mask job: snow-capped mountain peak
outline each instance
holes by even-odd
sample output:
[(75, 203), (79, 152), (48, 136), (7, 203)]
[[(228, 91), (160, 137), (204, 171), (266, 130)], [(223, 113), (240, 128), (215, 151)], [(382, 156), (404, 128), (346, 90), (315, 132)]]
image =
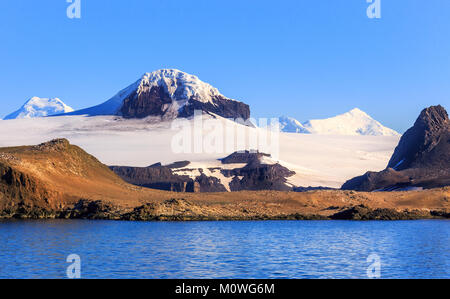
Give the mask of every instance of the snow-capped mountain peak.
[(160, 116), (165, 118), (188, 117), (193, 115), (195, 110), (201, 110), (213, 113), (226, 118), (241, 118), (248, 119), (250, 116), (250, 111), (248, 105), (231, 99), (224, 96), (215, 88), (209, 84), (202, 81), (196, 76), (174, 69), (162, 69), (150, 73), (146, 73), (137, 81), (121, 91), (108, 101), (100, 105), (71, 113), (71, 115), (118, 115), (127, 118), (144, 118), (150, 116)]
[(165, 87), (163, 88), (170, 96), (174, 100), (180, 101), (181, 100), (188, 100), (193, 97), (197, 100), (204, 103), (209, 102), (213, 103), (212, 98), (216, 96), (221, 96), (220, 91), (209, 84), (202, 81), (196, 76), (174, 69), (162, 69), (151, 73), (145, 73), (142, 77), (139, 83), (138, 92), (143, 92), (149, 88), (155, 86)]
[(68, 106), (58, 98), (46, 98), (32, 97), (18, 110), (10, 114), (4, 118), (5, 120), (16, 119), (29, 118), (42, 117), (54, 115), (64, 113), (68, 113), (74, 111), (70, 106)]
[[(298, 133), (303, 133), (327, 135), (357, 135), (380, 136), (400, 136), (400, 134), (393, 130), (384, 126), (366, 113), (358, 108), (355, 108), (348, 112), (328, 119), (322, 119), (310, 120), (304, 123), (301, 123), (295, 120), (288, 122), (296, 128)], [(290, 126), (287, 124), (283, 130), (285, 132), (297, 132), (294, 130), (289, 130)], [(281, 127), (283, 128), (283, 122), (281, 117), (280, 119)]]
[(353, 109), (348, 112), (347, 113), (353, 116), (359, 116), (366, 117), (370, 117), (367, 113), (358, 108), (355, 108)]
[(281, 116), (279, 119), (280, 127), (281, 131), (289, 133), (308, 133), (308, 132), (304, 126), (299, 121), (294, 118), (286, 116)]

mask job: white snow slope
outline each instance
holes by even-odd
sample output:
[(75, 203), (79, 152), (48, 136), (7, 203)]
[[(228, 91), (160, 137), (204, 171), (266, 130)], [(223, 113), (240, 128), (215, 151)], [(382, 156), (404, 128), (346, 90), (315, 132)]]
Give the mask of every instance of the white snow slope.
[(303, 133), (308, 134), (309, 132), (299, 121), (291, 117), (283, 116), (279, 118), (280, 128), (281, 132), (292, 133)]
[(135, 92), (139, 93), (150, 90), (154, 86), (162, 86), (172, 99), (173, 103), (167, 109), (167, 111), (176, 111), (185, 105), (192, 96), (198, 101), (205, 103), (209, 102), (213, 103), (213, 97), (221, 95), (219, 91), (211, 85), (200, 80), (197, 76), (188, 74), (184, 72), (174, 69), (163, 69), (153, 72), (144, 74), (139, 80), (122, 90), (109, 100), (102, 104), (70, 113), (68, 115), (87, 115), (91, 116), (112, 115), (118, 115), (125, 99)]
[[(225, 157), (235, 151), (235, 148), (225, 149), (221, 152), (201, 153), (175, 153), (172, 146), (173, 138), (180, 132), (171, 128), (171, 122), (161, 122), (160, 119), (128, 120), (112, 116), (87, 117), (83, 116), (59, 116), (47, 118), (7, 120), (0, 120), (0, 147), (9, 146), (38, 144), (56, 138), (67, 138), (73, 144), (78, 145), (107, 165), (146, 166), (159, 162), (169, 164), (175, 161), (187, 160), (193, 162), (189, 167), (207, 169), (221, 166), (217, 159)], [(295, 186), (317, 186), (340, 187), (345, 181), (368, 171), (379, 171), (385, 168), (399, 140), (399, 136), (354, 136), (299, 134), (279, 133), (279, 163), (298, 173), (288, 181)], [(224, 126), (230, 126), (235, 130), (244, 130), (246, 134), (264, 129), (246, 127), (218, 117), (214, 122)], [(207, 136), (216, 129), (204, 126), (201, 135)], [(225, 184), (227, 183), (218, 170), (217, 177)], [(195, 118), (187, 121), (193, 128)], [(265, 152), (264, 148), (259, 148), (261, 152)], [(241, 149), (255, 149), (246, 147)]]
[(18, 110), (12, 113), (5, 117), (5, 120), (16, 119), (42, 117), (58, 114), (70, 112), (75, 111), (64, 103), (58, 98), (51, 98), (53, 99), (46, 98), (32, 97)]
[(325, 135), (354, 135), (377, 136), (400, 136), (400, 134), (393, 130), (382, 125), (382, 124), (375, 120), (366, 113), (357, 108), (356, 108), (348, 112), (332, 118), (317, 120), (310, 120), (304, 123), (303, 124), (293, 118), (285, 117), (280, 117), (280, 127), (283, 132), (296, 133), (318, 134)]

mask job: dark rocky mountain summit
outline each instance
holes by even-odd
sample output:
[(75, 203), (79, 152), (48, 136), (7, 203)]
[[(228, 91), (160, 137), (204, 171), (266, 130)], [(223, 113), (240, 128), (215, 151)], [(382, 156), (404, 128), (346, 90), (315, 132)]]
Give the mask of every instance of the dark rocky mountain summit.
[(396, 190), (416, 188), (422, 188), (426, 189), (446, 186), (450, 185), (450, 123), (448, 115), (444, 107), (440, 106), (433, 106), (423, 110), (412, 128), (409, 129), (402, 137), (386, 169), (380, 172), (369, 172), (362, 176), (350, 180), (343, 185), (341, 189), (348, 190), (368, 191), (381, 190)]
[(431, 168), (444, 170), (448, 170), (450, 165), (450, 122), (447, 112), (444, 107), (440, 106), (433, 106), (423, 110), (413, 127), (404, 134), (389, 163), (387, 168), (392, 168), (399, 171), (411, 168)]
[(240, 118), (246, 120), (250, 118), (250, 110), (249, 106), (241, 102), (225, 97), (214, 87), (202, 81), (198, 77), (173, 69), (164, 69), (149, 73), (144, 74), (141, 79), (126, 88), (105, 103), (97, 106), (69, 113), (66, 115), (87, 115), (91, 116), (102, 115), (116, 115), (121, 116), (127, 119), (140, 119), (152, 116), (167, 119), (173, 119), (179, 117), (189, 117), (193, 116), (196, 109), (207, 113), (212, 113), (227, 118), (237, 119)]

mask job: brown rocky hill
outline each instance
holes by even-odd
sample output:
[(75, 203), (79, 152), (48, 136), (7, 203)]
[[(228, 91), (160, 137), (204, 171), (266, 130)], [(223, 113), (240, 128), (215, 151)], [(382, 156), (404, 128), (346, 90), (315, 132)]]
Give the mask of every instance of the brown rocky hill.
[(341, 189), (348, 190), (366, 191), (383, 190), (395, 190), (409, 188), (423, 188), (427, 189), (448, 186), (450, 185), (450, 121), (446, 110), (441, 106), (433, 106), (423, 110), (419, 116), (413, 127), (408, 130), (402, 137), (386, 169), (380, 172), (369, 172), (362, 176), (350, 180), (343, 185)]
[(359, 193), (352, 191), (314, 191), (301, 193), (269, 191), (246, 191), (235, 193), (210, 193), (204, 194), (167, 192), (138, 187), (125, 182), (106, 166), (80, 148), (62, 138), (35, 146), (0, 148), (0, 218), (70, 218), (138, 220), (222, 220), (285, 219), (406, 219), (448, 217), (450, 210), (450, 189), (446, 188), (419, 192), (399, 192), (394, 195), (388, 192), (372, 193)]
[(82, 199), (93, 200), (106, 200), (112, 202), (119, 201), (125, 205), (134, 205), (147, 193), (139, 191), (136, 187), (127, 184), (94, 157), (88, 154), (80, 148), (70, 144), (66, 139), (59, 139), (35, 146), (29, 146), (6, 148), (0, 149), (0, 210), (10, 209), (14, 210), (20, 208), (26, 209), (39, 208), (51, 210), (62, 209), (75, 203)]

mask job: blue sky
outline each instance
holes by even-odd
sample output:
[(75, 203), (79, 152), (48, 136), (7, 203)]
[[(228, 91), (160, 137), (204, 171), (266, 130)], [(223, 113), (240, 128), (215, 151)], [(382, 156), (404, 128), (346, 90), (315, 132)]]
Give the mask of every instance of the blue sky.
[(253, 117), (292, 116), (302, 121), (314, 118), (325, 118), (359, 107), (384, 124), (402, 132), (410, 126), (424, 107), (435, 104), (441, 104), (450, 109), (450, 0), (381, 0), (382, 19), (369, 19), (366, 14), (367, 0), (239, 0), (132, 0), (126, 1), (104, 0), (81, 0), (82, 19), (69, 19), (66, 15), (66, 0), (16, 1), (3, 1), (0, 9), (0, 118), (17, 109), (31, 96), (58, 97), (74, 108), (83, 108), (103, 102), (147, 72), (162, 68), (175, 68), (194, 74), (216, 87), (225, 95), (251, 104)]

